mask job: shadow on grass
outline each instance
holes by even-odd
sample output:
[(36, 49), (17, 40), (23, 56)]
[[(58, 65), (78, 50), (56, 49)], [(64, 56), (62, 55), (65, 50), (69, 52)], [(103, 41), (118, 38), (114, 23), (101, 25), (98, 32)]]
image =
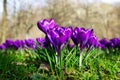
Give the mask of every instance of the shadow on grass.
[(18, 51), (14, 52), (16, 51), (6, 50), (8, 51), (2, 50), (4, 51), (0, 51), (0, 80), (30, 80), (30, 75), (36, 71), (36, 69), (35, 65), (30, 63), (30, 64), (26, 62), (25, 56), (26, 58), (26, 56), (24, 52)]

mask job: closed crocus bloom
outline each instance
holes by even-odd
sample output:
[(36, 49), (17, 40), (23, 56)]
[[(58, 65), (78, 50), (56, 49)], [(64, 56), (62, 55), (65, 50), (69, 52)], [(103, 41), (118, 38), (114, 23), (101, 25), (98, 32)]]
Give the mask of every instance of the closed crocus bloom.
[(25, 40), (25, 43), (27, 47), (34, 49), (36, 49), (35, 41), (32, 39), (29, 39)]
[(56, 26), (56, 22), (55, 24), (54, 19), (50, 19), (50, 20), (45, 19), (40, 22), (39, 20), (37, 24), (38, 28), (46, 34), (48, 32), (46, 31), (52, 29)]
[(99, 48), (104, 50), (105, 48), (106, 50), (106, 46), (102, 44), (99, 43)]
[(120, 44), (120, 39), (118, 38), (114, 38), (109, 41), (112, 42), (114, 46), (114, 48), (118, 48)]
[(71, 27), (67, 28), (59, 27), (57, 27), (47, 33), (47, 35), (49, 39), (49, 40), (53, 46), (54, 46), (57, 51), (58, 59), (60, 56), (60, 50), (63, 46), (68, 40), (71, 36), (72, 32), (72, 28)]
[(79, 46), (80, 50), (80, 55), (79, 66), (83, 65), (82, 64), (82, 52), (86, 45), (90, 37), (93, 36), (93, 29), (89, 29), (81, 28), (76, 27), (73, 31), (72, 37), (71, 37), (75, 45)]
[(14, 46), (14, 41), (9, 39), (7, 39), (5, 43), (6, 47), (9, 48), (13, 48)]
[(25, 48), (26, 45), (25, 40), (21, 40), (21, 47), (24, 48)]
[(88, 41), (88, 40), (93, 34), (93, 29), (89, 29), (81, 28), (76, 27), (73, 31), (72, 38), (73, 42), (77, 45), (79, 44), (81, 49), (84, 49), (85, 46)]
[(110, 41), (106, 44), (106, 46), (109, 50), (109, 48), (114, 48), (114, 44)]
[(85, 35), (85, 28), (80, 28), (76, 27), (73, 31), (72, 37), (71, 37), (73, 41), (75, 44), (76, 45), (77, 45), (83, 42), (83, 40), (86, 40), (83, 38), (87, 37)]
[(0, 44), (0, 50), (2, 50), (6, 49), (6, 47), (3, 43), (1, 46)]
[(25, 45), (22, 40), (16, 40), (14, 43), (14, 45), (15, 49), (24, 48)]
[(104, 38), (99, 41), (99, 42), (104, 45), (106, 45), (108, 42), (109, 41), (105, 38)]
[(3, 48), (1, 44), (0, 46), (0, 50), (4, 49)]
[(114, 46), (112, 42), (108, 41), (108, 39), (104, 38), (99, 41), (101, 45), (102, 44), (105, 48), (110, 48)]
[(98, 38), (95, 36), (91, 36), (89, 39), (87, 44), (91, 47), (98, 47)]
[(49, 42), (47, 42), (46, 38), (36, 38), (36, 40), (40, 47), (45, 48), (47, 48), (49, 44)]
[(86, 45), (86, 44), (91, 36), (93, 35), (93, 29), (89, 29), (85, 30), (81, 30), (80, 33), (79, 37), (80, 39), (80, 44), (82, 45)]
[(87, 50), (87, 54), (88, 52), (91, 48), (97, 48), (99, 46), (98, 39), (96, 36), (91, 36), (88, 41), (86, 45), (86, 46), (88, 49)]
[[(118, 45), (118, 49), (120, 49), (120, 42)], [(119, 39), (120, 41), (120, 38)]]
[(39, 38), (36, 38), (37, 43), (40, 45), (41, 48), (41, 44), (42, 46), (45, 40), (43, 37), (43, 39)]

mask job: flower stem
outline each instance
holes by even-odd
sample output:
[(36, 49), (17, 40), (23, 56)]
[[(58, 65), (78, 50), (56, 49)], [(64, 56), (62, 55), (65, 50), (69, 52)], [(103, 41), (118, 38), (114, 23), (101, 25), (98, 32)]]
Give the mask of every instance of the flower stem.
[(80, 48), (80, 54), (79, 63), (79, 67), (82, 67), (82, 54), (83, 48)]
[(83, 66), (82, 65), (82, 53), (80, 53), (79, 63), (79, 67)]
[(59, 76), (60, 80), (64, 79), (63, 78), (63, 72), (62, 67), (63, 69), (62, 60), (62, 56), (60, 52), (61, 52), (60, 49), (57, 49), (57, 59), (59, 70), (58, 69), (59, 73)]
[(60, 61), (60, 49), (58, 49), (57, 52), (58, 61)]

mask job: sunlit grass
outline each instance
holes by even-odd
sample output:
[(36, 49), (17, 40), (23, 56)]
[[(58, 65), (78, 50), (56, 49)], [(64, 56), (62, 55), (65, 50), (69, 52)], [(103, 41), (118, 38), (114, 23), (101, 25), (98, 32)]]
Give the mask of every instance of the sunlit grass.
[(45, 49), (39, 48), (36, 50), (27, 49), (23, 50), (16, 50), (12, 49), (6, 50), (1, 50), (0, 53), (0, 79), (3, 80), (31, 80), (29, 79), (36, 80), (59, 80), (82, 80), (82, 79), (87, 80), (106, 79), (106, 80), (115, 79), (120, 79), (120, 51), (106, 53), (106, 52), (99, 49), (93, 49), (88, 53), (86, 55), (86, 50), (83, 51), (82, 67), (80, 69), (79, 66), (79, 48), (76, 47), (76, 46), (73, 48), (72, 49), (66, 46), (61, 50), (61, 57), (60, 61), (57, 61), (56, 57), (57, 59), (56, 53), (53, 48), (47, 48)]

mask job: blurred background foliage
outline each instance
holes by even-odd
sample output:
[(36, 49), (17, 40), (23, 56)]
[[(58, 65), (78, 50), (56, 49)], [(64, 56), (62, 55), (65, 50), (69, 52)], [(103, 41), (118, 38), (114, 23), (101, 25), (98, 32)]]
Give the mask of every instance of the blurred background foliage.
[(76, 27), (76, 26), (89, 28), (93, 28), (95, 32), (95, 34), (100, 38), (98, 39), (104, 38), (104, 37), (109, 39), (115, 37), (120, 37), (120, 3), (110, 3), (112, 4), (102, 2), (101, 0), (59, 0), (0, 0), (0, 43), (5, 41), (7, 39), (14, 39), (12, 40), (19, 39), (34, 38), (39, 37), (43, 37), (44, 35), (43, 33), (38, 30), (37, 25), (36, 25), (38, 20), (41, 20), (45, 18), (47, 19), (54, 18), (56, 23), (62, 26), (67, 26), (65, 27), (71, 26)]

